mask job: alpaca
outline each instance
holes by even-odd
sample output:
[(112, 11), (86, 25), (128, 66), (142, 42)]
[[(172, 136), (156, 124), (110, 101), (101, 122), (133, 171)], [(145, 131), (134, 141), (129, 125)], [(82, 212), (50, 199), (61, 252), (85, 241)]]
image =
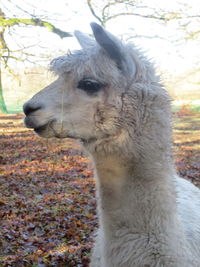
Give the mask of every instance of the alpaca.
[(72, 138), (80, 141), (90, 154), (95, 165), (96, 179), (97, 205), (99, 220), (99, 227), (91, 260), (91, 267), (200, 267), (200, 191), (192, 184), (176, 175), (172, 157), (172, 149), (170, 103), (170, 98), (160, 82), (159, 77), (155, 74), (153, 66), (137, 48), (132, 45), (123, 43), (116, 37), (95, 23), (91, 23), (94, 39), (76, 30), (75, 35), (80, 44), (82, 49), (53, 60), (50, 66), (51, 70), (58, 75), (58, 79), (31, 98), (24, 106), (25, 118), (25, 125), (29, 128), (33, 128), (38, 135), (42, 137)]

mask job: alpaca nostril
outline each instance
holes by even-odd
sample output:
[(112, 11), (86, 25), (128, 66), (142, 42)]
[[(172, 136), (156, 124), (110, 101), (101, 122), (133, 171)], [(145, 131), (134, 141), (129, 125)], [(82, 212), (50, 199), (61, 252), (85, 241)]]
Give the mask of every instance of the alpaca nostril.
[(25, 115), (29, 115), (31, 113), (40, 109), (41, 109), (41, 106), (35, 107), (31, 106), (30, 104), (26, 103), (25, 105), (24, 103), (23, 110), (25, 114)]

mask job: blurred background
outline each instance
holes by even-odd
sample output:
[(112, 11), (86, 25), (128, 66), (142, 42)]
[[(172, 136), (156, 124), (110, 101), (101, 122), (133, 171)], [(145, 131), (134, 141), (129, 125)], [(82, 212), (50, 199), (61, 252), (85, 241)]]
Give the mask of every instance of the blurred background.
[(54, 1), (46, 0), (0, 0), (0, 112), (11, 113), (21, 112), (23, 103), (42, 88), (55, 78), (48, 70), (48, 64), (55, 57), (65, 54), (69, 50), (80, 49), (73, 35), (75, 29), (91, 34), (89, 23), (93, 21), (99, 23), (124, 40), (132, 42), (142, 49), (148, 57), (154, 61), (164, 83), (174, 100), (173, 109), (177, 111), (184, 106), (191, 109), (200, 110), (200, 64), (199, 60), (200, 54), (200, 6), (198, 0), (167, 1), (155, 0), (104, 0), (100, 1), (94, 0), (77, 0), (73, 1), (65, 0)]

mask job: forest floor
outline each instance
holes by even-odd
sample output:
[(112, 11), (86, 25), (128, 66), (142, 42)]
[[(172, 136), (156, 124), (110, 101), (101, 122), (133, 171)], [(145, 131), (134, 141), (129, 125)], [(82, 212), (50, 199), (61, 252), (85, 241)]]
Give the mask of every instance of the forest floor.
[[(89, 158), (80, 150), (80, 146), (71, 140), (41, 139), (30, 130), (23, 127), (23, 115), (2, 115), (0, 117), (0, 266), (37, 266), (41, 267), (48, 266), (80, 266), (87, 267), (89, 263), (90, 252), (93, 244), (95, 230), (97, 226), (95, 191), (95, 186), (93, 178), (93, 170)], [(200, 113), (188, 110), (181, 110), (174, 114), (174, 156), (178, 173), (183, 177), (190, 180), (200, 188)]]

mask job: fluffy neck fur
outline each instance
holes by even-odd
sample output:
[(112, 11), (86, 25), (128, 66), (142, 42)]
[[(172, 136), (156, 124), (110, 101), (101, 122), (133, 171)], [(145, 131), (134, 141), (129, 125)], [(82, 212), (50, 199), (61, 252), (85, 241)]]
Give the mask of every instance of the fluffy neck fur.
[[(159, 213), (161, 211), (168, 213), (163, 218), (166, 227), (166, 218), (173, 216), (176, 210), (174, 206), (176, 196), (173, 187), (173, 169), (159, 163), (154, 166), (146, 165), (142, 162), (132, 162), (131, 166), (129, 161), (124, 161), (115, 155), (110, 155), (106, 157), (95, 157), (95, 161), (97, 174), (97, 188), (99, 196), (99, 203), (101, 211), (102, 220), (110, 220), (111, 224), (110, 227), (118, 227), (127, 226), (136, 230), (138, 232), (147, 232), (155, 229), (156, 225), (149, 225), (150, 219), (154, 220), (154, 215), (162, 217)], [(169, 170), (166, 172), (166, 167)], [(126, 217), (126, 211), (128, 214)]]
[[(176, 209), (176, 194), (174, 188), (174, 171), (173, 166), (165, 162), (155, 163), (154, 166), (146, 164), (145, 160), (138, 162), (123, 160), (115, 154), (104, 157), (94, 155), (97, 175), (97, 189), (98, 207), (100, 222), (100, 227), (103, 233), (102, 247), (105, 261), (102, 266), (144, 266), (150, 261), (158, 264), (157, 257), (160, 257), (160, 265), (151, 265), (154, 266), (165, 266), (166, 260), (170, 260), (167, 266), (197, 266), (190, 262), (190, 251), (185, 247), (186, 242)], [(120, 263), (118, 261), (119, 254), (121, 254)], [(144, 257), (139, 255), (142, 250)], [(122, 238), (123, 244), (119, 243)], [(125, 240), (127, 240), (127, 244), (124, 244)], [(130, 251), (125, 251), (127, 247)], [(111, 257), (112, 262), (108, 262)], [(112, 260), (116, 258), (116, 263)]]

